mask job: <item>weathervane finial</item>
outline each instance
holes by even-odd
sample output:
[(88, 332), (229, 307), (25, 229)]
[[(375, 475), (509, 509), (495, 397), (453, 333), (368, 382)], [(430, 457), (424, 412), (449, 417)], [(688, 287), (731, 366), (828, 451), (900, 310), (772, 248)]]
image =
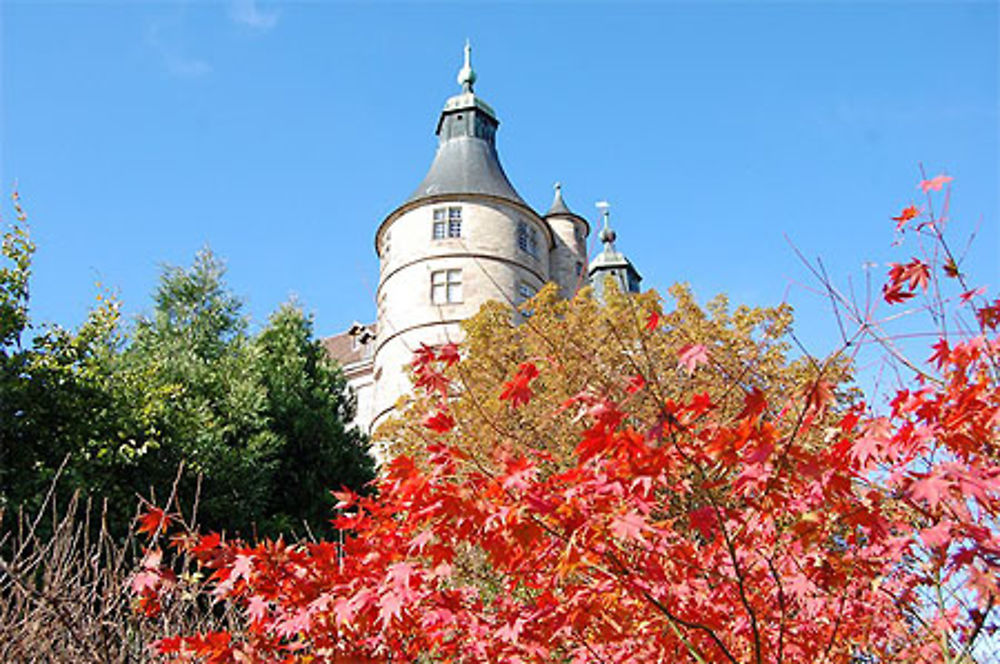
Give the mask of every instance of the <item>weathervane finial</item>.
[(457, 81), (462, 87), (464, 93), (471, 93), (473, 90), (473, 85), (477, 78), (471, 64), (471, 43), (467, 37), (464, 49), (464, 64), (458, 74)]
[(614, 250), (614, 242), (616, 238), (616, 233), (611, 229), (609, 224), (610, 208), (610, 203), (605, 200), (596, 202), (595, 206), (602, 212), (603, 222), (603, 227), (599, 235), (601, 242), (605, 244), (606, 250)]

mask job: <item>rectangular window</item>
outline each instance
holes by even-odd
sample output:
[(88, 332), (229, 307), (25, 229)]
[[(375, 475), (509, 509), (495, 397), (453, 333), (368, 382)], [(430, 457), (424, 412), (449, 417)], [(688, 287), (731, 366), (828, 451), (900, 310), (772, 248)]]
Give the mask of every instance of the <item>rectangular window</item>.
[(461, 237), (462, 217), (462, 211), (460, 207), (450, 207), (448, 210), (448, 232), (447, 234), (449, 238), (457, 238)]
[(461, 234), (462, 221), (461, 207), (450, 207), (448, 208), (438, 208), (433, 210), (433, 229), (432, 236), (434, 240), (438, 240), (448, 238), (461, 238)]
[(431, 303), (437, 305), (458, 303), (462, 302), (462, 273), (460, 269), (445, 270), (435, 271), (431, 273)]
[(519, 221), (517, 228), (517, 245), (520, 250), (524, 251), (537, 258), (538, 256), (538, 233), (537, 229), (528, 226), (527, 222)]
[(518, 285), (518, 300), (520, 304), (534, 297), (537, 292), (537, 290), (529, 284), (525, 282), (520, 282)]
[(444, 208), (441, 208), (433, 210), (433, 232), (432, 236), (434, 240), (444, 239), (446, 232), (446, 211)]

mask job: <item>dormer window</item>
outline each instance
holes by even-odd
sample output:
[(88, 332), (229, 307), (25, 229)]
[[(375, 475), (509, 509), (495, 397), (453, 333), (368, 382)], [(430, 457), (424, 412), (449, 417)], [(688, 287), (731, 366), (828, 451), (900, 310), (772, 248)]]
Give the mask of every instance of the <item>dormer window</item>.
[(461, 232), (462, 222), (462, 211), (461, 207), (449, 207), (445, 208), (436, 208), (433, 212), (433, 223), (432, 236), (434, 240), (439, 240), (447, 238), (460, 238), (462, 234)]

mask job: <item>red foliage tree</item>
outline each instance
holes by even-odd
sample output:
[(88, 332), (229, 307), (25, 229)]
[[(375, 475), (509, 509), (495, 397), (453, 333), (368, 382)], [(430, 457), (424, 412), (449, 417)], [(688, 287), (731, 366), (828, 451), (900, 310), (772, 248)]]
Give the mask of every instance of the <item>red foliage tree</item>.
[[(583, 417), (586, 423), (571, 465), (555, 465), (544, 449), (498, 450), (493, 466), (478, 465), (443, 435), (452, 429), (445, 366), (460, 361), (455, 347), (419, 350), (414, 369), (417, 385), (435, 396), (438, 407), (422, 422), (431, 439), (422, 461), (401, 455), (386, 465), (372, 497), (338, 493), (342, 542), (246, 544), (181, 532), (172, 542), (211, 572), (206, 592), (242, 607), (246, 622), (239, 631), (163, 638), (151, 647), (169, 660), (327, 662), (404, 660), (481, 661), (647, 661), (738, 662), (959, 661), (972, 655), (999, 594), (1000, 546), (996, 527), (1000, 485), (1000, 341), (997, 336), (998, 305), (971, 301), (979, 329), (934, 345), (937, 376), (922, 371), (914, 385), (899, 391), (885, 415), (856, 403), (823, 433), (828, 444), (818, 447), (806, 433), (833, 398), (822, 379), (802, 390), (799, 418), (774, 418), (761, 391), (750, 391), (738, 417), (724, 417), (706, 393), (664, 403), (660, 417), (640, 431), (630, 423), (627, 399), (618, 404), (584, 389), (554, 417)], [(911, 299), (943, 277), (962, 278), (949, 253), (940, 266), (918, 259), (892, 268), (884, 295), (890, 304)], [(538, 367), (530, 362), (515, 369), (501, 396), (513, 409), (530, 401)], [(167, 602), (178, 578), (165, 568), (159, 581), (148, 563), (136, 588), (140, 594)], [(688, 373), (703, 370), (705, 351), (691, 346), (676, 359)], [(480, 556), (487, 574), (473, 582), (460, 568), (468, 556)], [(912, 206), (895, 218), (900, 228), (925, 214)], [(631, 393), (650, 389), (645, 376), (625, 376)], [(146, 530), (171, 524), (159, 513), (143, 522)], [(922, 227), (944, 243), (932, 217)], [(924, 189), (929, 193), (949, 181), (935, 178)]]

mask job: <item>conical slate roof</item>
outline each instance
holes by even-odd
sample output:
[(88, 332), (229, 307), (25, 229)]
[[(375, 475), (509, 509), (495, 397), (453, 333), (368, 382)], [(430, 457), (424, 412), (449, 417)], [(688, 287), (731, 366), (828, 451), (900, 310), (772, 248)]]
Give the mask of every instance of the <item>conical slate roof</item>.
[(440, 143), (433, 162), (425, 177), (408, 201), (444, 194), (486, 194), (525, 204), (507, 177), (500, 163), (496, 149), (487, 141), (480, 138), (464, 136), (446, 139)]
[(477, 77), (471, 67), (471, 47), (466, 43), (465, 63), (457, 78), (463, 89), (462, 93), (448, 99), (439, 119), (436, 132), (439, 138), (439, 145), (433, 162), (424, 179), (406, 202), (411, 202), (429, 197), (448, 194), (484, 194), (509, 200), (526, 206), (508, 179), (500, 163), (495, 143), (495, 135), (499, 123), (492, 108), (473, 93), (473, 85)]
[(566, 205), (561, 192), (561, 184), (557, 182), (554, 186), (555, 192), (553, 202), (550, 208), (544, 216), (563, 215), (571, 215), (576, 216)]

